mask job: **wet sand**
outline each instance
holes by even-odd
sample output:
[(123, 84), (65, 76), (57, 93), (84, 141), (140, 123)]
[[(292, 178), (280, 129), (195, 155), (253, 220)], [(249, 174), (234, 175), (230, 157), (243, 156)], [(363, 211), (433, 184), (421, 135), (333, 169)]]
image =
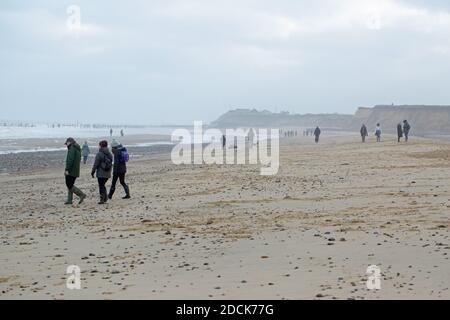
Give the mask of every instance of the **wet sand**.
[[(32, 170), (39, 170), (45, 168), (63, 167), (67, 152), (64, 145), (65, 139), (32, 138), (34, 139), (0, 139), (0, 173), (20, 172)], [(88, 159), (88, 163), (92, 164), (94, 156), (98, 149), (98, 142), (101, 140), (107, 140), (110, 144), (113, 138), (125, 145), (130, 152), (135, 157), (140, 157), (146, 155), (158, 153), (169, 153), (173, 146), (170, 140), (170, 136), (160, 135), (132, 135), (124, 137), (108, 137), (98, 138), (76, 139), (80, 146), (87, 140), (91, 153)], [(11, 150), (15, 152), (9, 153), (2, 153), (1, 150)], [(27, 150), (27, 152), (19, 152), (22, 150)], [(32, 151), (35, 149), (43, 151)]]
[[(62, 166), (57, 165), (38, 170), (5, 173), (0, 175), (1, 248), (0, 298), (55, 299), (209, 299), (450, 299), (450, 267), (450, 143), (414, 138), (407, 144), (398, 144), (395, 137), (384, 136), (385, 142), (360, 144), (358, 137), (324, 137), (319, 145), (314, 144), (311, 137), (282, 138), (280, 150), (280, 170), (276, 176), (259, 176), (259, 166), (213, 165), (173, 165), (167, 152), (143, 155), (130, 161), (128, 177), (132, 199), (122, 201), (123, 192), (119, 184), (114, 199), (105, 206), (98, 206), (97, 181), (89, 177), (90, 165), (82, 167), (82, 175), (75, 183), (90, 195), (81, 206), (68, 207), (63, 205), (66, 194)], [(66, 267), (73, 264), (82, 268), (82, 290), (66, 289)], [(367, 290), (366, 267), (373, 264), (379, 266), (382, 274), (381, 290)]]
[[(0, 155), (8, 151), (20, 152), (22, 150), (29, 150), (29, 151), (45, 149), (64, 149), (64, 143), (67, 137), (65, 138), (40, 138), (18, 139), (0, 139)], [(89, 146), (94, 148), (98, 146), (99, 141), (106, 140), (110, 142), (114, 139), (126, 145), (133, 145), (146, 144), (154, 142), (166, 141), (170, 141), (170, 135), (142, 134), (138, 135), (128, 135), (123, 137), (117, 136), (109, 136), (90, 138), (79, 138), (75, 136), (73, 137), (81, 146), (86, 140)]]

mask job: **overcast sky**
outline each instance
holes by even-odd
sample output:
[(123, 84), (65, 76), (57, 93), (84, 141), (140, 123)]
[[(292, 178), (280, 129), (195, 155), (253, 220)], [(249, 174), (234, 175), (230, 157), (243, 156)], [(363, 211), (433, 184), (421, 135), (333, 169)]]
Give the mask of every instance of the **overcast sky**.
[[(353, 113), (357, 107), (384, 103), (407, 104), (450, 104), (450, 1), (428, 0), (306, 0), (256, 0), (110, 1), (35, 1), (1, 0), (0, 5), (0, 119), (57, 120), (76, 120), (94, 122), (169, 124), (188, 124), (195, 120), (211, 121), (230, 108), (243, 107), (300, 113)], [(70, 5), (78, 5), (81, 11), (81, 22), (79, 28), (67, 11)]]

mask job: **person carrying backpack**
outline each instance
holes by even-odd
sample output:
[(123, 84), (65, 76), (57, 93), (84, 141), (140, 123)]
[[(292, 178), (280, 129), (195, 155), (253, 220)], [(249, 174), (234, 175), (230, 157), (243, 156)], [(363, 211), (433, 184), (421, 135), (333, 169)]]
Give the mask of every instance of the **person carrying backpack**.
[(112, 199), (118, 178), (125, 192), (125, 196), (121, 199), (130, 199), (130, 193), (129, 188), (125, 181), (125, 175), (127, 170), (126, 163), (129, 158), (128, 152), (126, 148), (116, 141), (111, 144), (113, 156), (114, 154), (113, 175), (112, 181), (108, 197), (110, 199)]
[(99, 150), (95, 158), (94, 164), (92, 168), (91, 175), (93, 179), (95, 173), (98, 180), (99, 190), (100, 196), (100, 200), (98, 204), (103, 204), (107, 202), (107, 191), (105, 186), (107, 181), (111, 176), (112, 169), (113, 157), (111, 153), (108, 148), (108, 143), (105, 139), (99, 142)]
[(376, 137), (377, 141), (377, 142), (381, 142), (381, 128), (379, 123), (377, 123), (375, 131), (375, 135), (377, 138)]

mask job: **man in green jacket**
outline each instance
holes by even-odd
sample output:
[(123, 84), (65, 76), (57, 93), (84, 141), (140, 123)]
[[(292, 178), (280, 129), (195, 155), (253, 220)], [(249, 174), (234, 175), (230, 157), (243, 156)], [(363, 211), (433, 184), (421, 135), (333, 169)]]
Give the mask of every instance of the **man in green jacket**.
[(74, 193), (80, 198), (79, 203), (80, 205), (86, 197), (84, 193), (74, 185), (76, 179), (80, 174), (81, 150), (80, 146), (76, 142), (73, 138), (67, 138), (65, 144), (68, 149), (66, 160), (65, 173), (65, 179), (66, 185), (68, 189), (68, 195), (67, 200), (64, 204), (68, 205), (72, 204), (73, 196)]

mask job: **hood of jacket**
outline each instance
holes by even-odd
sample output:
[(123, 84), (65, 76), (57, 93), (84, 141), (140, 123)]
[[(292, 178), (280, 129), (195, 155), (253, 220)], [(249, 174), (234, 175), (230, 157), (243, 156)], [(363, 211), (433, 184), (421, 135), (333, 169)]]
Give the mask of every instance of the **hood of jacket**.
[(70, 145), (69, 145), (68, 149), (71, 148), (77, 149), (77, 150), (81, 151), (81, 147), (78, 145), (80, 144), (74, 143)]
[(106, 155), (111, 155), (111, 153), (108, 147), (102, 147), (99, 149), (99, 153), (100, 152)]

